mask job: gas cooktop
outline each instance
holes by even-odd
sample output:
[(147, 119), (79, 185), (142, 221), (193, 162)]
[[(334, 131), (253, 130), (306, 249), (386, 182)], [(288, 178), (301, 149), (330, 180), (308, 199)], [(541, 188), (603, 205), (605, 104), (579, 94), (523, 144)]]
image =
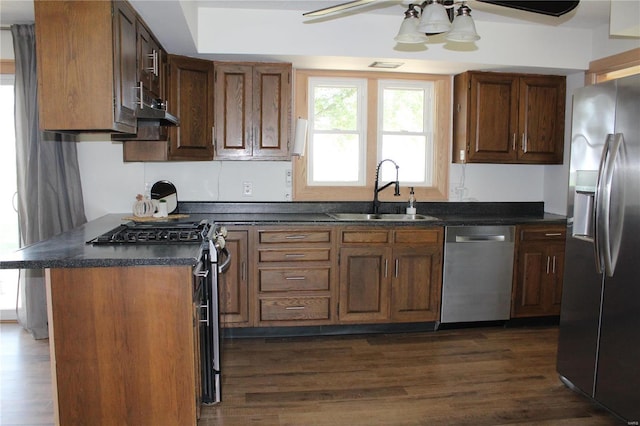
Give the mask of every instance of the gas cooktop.
[(143, 223), (129, 222), (121, 225), (87, 242), (96, 245), (139, 244), (171, 244), (200, 243), (210, 238), (213, 227), (206, 219), (200, 222), (180, 222), (176, 223), (162, 222), (147, 222)]

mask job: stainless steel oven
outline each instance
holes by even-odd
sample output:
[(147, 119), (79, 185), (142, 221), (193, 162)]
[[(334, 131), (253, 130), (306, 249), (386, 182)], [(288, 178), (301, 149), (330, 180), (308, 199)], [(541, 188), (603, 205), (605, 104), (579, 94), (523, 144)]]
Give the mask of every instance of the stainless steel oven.
[(207, 248), (202, 250), (201, 262), (203, 266), (199, 275), (203, 282), (203, 288), (200, 307), (200, 331), (202, 402), (206, 404), (213, 404), (221, 402), (221, 365), (222, 341), (220, 327), (220, 318), (218, 276), (226, 270), (231, 261), (231, 256), (224, 246), (224, 238), (226, 231), (222, 228), (214, 230), (213, 235), (208, 241)]
[(219, 274), (224, 273), (231, 261), (230, 253), (225, 249), (226, 229), (204, 221), (198, 222), (129, 222), (119, 226), (93, 239), (89, 243), (96, 245), (174, 244), (199, 244), (201, 256), (194, 268), (193, 288), (198, 320), (201, 396), (203, 404), (215, 404), (221, 402), (221, 344), (218, 279)]

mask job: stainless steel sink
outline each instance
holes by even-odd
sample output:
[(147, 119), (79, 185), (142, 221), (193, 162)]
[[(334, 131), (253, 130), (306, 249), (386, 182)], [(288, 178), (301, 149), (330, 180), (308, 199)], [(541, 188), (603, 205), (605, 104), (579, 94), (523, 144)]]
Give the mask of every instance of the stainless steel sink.
[(397, 221), (434, 221), (439, 219), (435, 217), (417, 214), (413, 215), (405, 214), (386, 214), (388, 213), (380, 214), (354, 213), (327, 213), (328, 216), (340, 221)]

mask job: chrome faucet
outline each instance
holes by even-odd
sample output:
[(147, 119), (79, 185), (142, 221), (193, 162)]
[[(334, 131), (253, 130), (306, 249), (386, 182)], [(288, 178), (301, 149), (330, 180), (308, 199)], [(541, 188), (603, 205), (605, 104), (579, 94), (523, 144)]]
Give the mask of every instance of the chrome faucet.
[[(395, 184), (395, 196), (400, 196), (400, 187), (398, 177), (398, 173), (399, 167), (393, 160), (389, 159), (383, 159), (378, 165), (376, 171), (375, 184), (374, 188), (373, 209), (373, 214), (378, 214), (380, 204), (381, 204), (378, 198), (378, 193), (393, 184)], [(379, 174), (381, 166), (386, 160), (394, 164), (396, 168), (396, 178), (395, 182), (392, 181), (380, 187), (379, 186)]]

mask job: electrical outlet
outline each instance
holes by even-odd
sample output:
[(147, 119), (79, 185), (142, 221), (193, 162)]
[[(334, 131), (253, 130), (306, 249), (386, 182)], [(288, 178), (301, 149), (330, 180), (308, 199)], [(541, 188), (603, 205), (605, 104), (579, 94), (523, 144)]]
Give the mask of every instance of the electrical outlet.
[(246, 181), (244, 182), (243, 183), (243, 191), (242, 195), (246, 197), (251, 197), (253, 194), (253, 187), (252, 182)]
[(285, 169), (285, 183), (286, 187), (291, 187), (292, 185), (292, 171), (291, 169), (287, 169), (286, 171)]

